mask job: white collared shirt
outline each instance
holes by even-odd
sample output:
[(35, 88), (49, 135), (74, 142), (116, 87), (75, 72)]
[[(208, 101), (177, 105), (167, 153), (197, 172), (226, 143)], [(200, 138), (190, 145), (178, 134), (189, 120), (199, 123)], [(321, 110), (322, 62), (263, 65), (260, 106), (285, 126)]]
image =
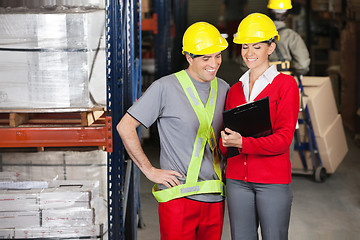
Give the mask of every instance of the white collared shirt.
[(242, 82), (242, 83), (244, 94), (247, 102), (253, 102), (256, 97), (260, 94), (267, 85), (272, 83), (273, 80), (279, 73), (274, 65), (272, 65), (255, 81), (250, 97), (249, 94), (249, 74), (250, 70), (243, 74), (243, 76), (238, 80)]

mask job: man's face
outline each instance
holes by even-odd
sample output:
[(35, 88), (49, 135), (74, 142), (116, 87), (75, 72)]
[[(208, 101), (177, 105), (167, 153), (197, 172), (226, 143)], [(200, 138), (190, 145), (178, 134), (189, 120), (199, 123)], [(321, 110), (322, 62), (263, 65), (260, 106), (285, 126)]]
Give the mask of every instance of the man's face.
[(221, 64), (222, 60), (221, 56), (221, 52), (205, 55), (199, 56), (201, 57), (192, 58), (188, 55), (186, 55), (186, 57), (189, 63), (188, 73), (196, 80), (202, 82), (208, 82), (214, 79)]

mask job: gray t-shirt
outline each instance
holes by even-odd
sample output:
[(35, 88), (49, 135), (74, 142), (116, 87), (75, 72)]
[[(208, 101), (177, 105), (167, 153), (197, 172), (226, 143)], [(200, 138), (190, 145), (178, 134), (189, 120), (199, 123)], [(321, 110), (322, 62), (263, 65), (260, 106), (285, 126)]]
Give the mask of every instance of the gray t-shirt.
[[(156, 120), (160, 139), (160, 165), (162, 169), (174, 170), (180, 172), (184, 177), (180, 179), (180, 183), (185, 183), (187, 170), (190, 162), (199, 124), (198, 119), (183, 89), (175, 75), (171, 74), (153, 82), (140, 99), (135, 102), (132, 107), (128, 109), (128, 113), (148, 129)], [(218, 90), (214, 116), (212, 124), (217, 141), (223, 124), (222, 119), (222, 114), (229, 86), (224, 80), (218, 78)], [(199, 181), (218, 179), (214, 169), (211, 149), (207, 143), (205, 150), (203, 159), (199, 175)], [(200, 82), (195, 80), (189, 75), (200, 97), (205, 107), (210, 91), (210, 82)], [(221, 201), (222, 197), (218, 194), (190, 195), (191, 199), (207, 202), (212, 202)], [(160, 185), (159, 188), (165, 188)]]

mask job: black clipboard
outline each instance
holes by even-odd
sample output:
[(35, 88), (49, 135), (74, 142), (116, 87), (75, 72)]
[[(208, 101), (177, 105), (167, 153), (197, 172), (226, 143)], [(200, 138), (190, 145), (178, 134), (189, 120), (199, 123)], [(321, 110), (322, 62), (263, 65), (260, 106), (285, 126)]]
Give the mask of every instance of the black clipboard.
[[(253, 138), (263, 137), (272, 134), (272, 127), (270, 117), (269, 97), (265, 97), (256, 101), (244, 104), (231, 109), (227, 110), (223, 112), (223, 117), (224, 127), (228, 128), (239, 133), (244, 137), (255, 137)], [(228, 147), (227, 156), (229, 158), (238, 155), (239, 153), (238, 149), (234, 147)]]
[[(223, 112), (223, 121), (224, 127), (228, 128), (239, 133), (244, 137), (252, 137), (256, 138), (272, 134), (272, 127), (270, 117), (269, 101), (269, 97), (266, 97), (259, 100), (241, 105), (235, 108), (230, 109)], [(227, 156), (232, 157), (238, 155), (239, 153), (238, 149), (233, 147), (228, 147), (228, 151)]]
[(272, 129), (270, 117), (269, 97), (265, 97), (256, 101), (244, 104), (228, 110), (223, 112), (224, 126), (230, 129), (239, 133), (244, 137), (254, 137), (254, 138), (266, 136), (272, 134)]

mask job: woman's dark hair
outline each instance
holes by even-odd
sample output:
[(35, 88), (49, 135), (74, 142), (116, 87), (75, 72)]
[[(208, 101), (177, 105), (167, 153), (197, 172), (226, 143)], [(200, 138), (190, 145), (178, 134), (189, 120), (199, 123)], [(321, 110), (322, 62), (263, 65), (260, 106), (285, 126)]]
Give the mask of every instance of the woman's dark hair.
[(272, 42), (275, 42), (275, 38), (271, 38), (271, 39), (264, 41), (261, 43), (266, 43), (270, 46)]

